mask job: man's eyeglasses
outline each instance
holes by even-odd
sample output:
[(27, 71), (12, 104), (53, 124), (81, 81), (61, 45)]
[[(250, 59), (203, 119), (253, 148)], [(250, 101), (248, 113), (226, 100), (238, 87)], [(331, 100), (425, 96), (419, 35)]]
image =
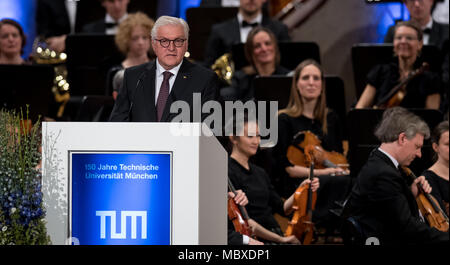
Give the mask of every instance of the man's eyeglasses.
[(169, 47), (172, 41), (175, 46), (176, 47), (182, 47), (186, 39), (176, 38), (178, 39), (171, 40), (163, 38), (164, 39), (154, 39), (159, 42), (161, 46), (165, 48)]

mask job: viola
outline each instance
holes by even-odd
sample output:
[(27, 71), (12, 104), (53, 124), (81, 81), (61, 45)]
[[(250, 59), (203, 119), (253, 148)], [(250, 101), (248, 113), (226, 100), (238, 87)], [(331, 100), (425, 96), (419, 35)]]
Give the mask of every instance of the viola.
[[(286, 229), (285, 236), (295, 235), (303, 245), (310, 245), (313, 239), (314, 228), (314, 224), (312, 221), (312, 214), (315, 207), (316, 202), (317, 198), (317, 193), (312, 191), (311, 185), (309, 184), (298, 187), (294, 195), (294, 200), (293, 207), (294, 211), (293, 216)], [(314, 159), (310, 156), (312, 156), (313, 152), (308, 152), (306, 156), (310, 162), (310, 171), (309, 178), (312, 182), (314, 175)]]
[(383, 109), (392, 107), (399, 106), (403, 99), (406, 95), (406, 86), (413, 78), (427, 70), (428, 70), (429, 66), (428, 63), (424, 62), (420, 68), (411, 72), (408, 76), (397, 85), (385, 96), (372, 108), (377, 109)]
[(309, 167), (309, 162), (306, 154), (311, 153), (315, 163), (315, 168), (319, 169), (340, 167), (344, 170), (342, 174), (349, 174), (348, 169), (349, 165), (345, 156), (337, 152), (333, 151), (332, 152), (326, 151), (321, 147), (321, 142), (317, 136), (313, 133), (309, 131), (300, 131), (294, 138), (295, 143), (289, 146), (287, 152), (287, 158), (292, 164), (301, 166), (305, 167)]
[[(251, 229), (248, 223), (249, 216), (244, 206), (237, 205), (233, 198), (228, 198), (228, 216), (230, 220), (231, 220), (236, 231), (243, 235), (246, 235), (250, 237), (254, 237)], [(228, 184), (230, 191), (236, 194), (235, 188), (234, 187), (229, 179), (228, 180)]]
[[(447, 232), (449, 228), (449, 221), (448, 217), (445, 213), (440, 207), (436, 199), (432, 195), (425, 192), (424, 191), (421, 185), (417, 184), (419, 193), (416, 199), (419, 209), (422, 215), (427, 221), (430, 227), (433, 227), (443, 232)], [(406, 167), (402, 167), (403, 171), (410, 177), (414, 180), (414, 179), (418, 178), (414, 174), (410, 169)]]

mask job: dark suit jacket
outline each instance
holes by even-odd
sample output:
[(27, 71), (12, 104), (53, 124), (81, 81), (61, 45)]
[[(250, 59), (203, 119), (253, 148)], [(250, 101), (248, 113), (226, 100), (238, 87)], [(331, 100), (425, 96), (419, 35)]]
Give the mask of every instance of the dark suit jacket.
[(104, 18), (103, 19), (92, 22), (83, 26), (82, 32), (85, 33), (101, 33), (105, 34), (106, 32), (106, 24)]
[[(440, 49), (444, 48), (443, 47), (444, 42), (449, 39), (449, 26), (444, 24), (439, 23), (435, 21), (433, 21), (433, 22), (429, 38), (429, 45), (434, 45), (438, 47)], [(384, 40), (385, 43), (393, 43), (395, 25), (394, 25), (389, 28)]]
[[(157, 122), (157, 112), (155, 104), (155, 88), (156, 60), (149, 63), (125, 69), (123, 86), (119, 94), (110, 117), (110, 121), (123, 122), (127, 121), (136, 122)], [(201, 93), (201, 103), (211, 100), (218, 100), (218, 82), (217, 75), (212, 71), (201, 66), (192, 63), (185, 59), (184, 60), (177, 75), (166, 104), (161, 121), (168, 122), (172, 120), (179, 113), (170, 113), (170, 107), (173, 102), (180, 100), (187, 102), (191, 110), (191, 122), (193, 121), (192, 117), (193, 103), (193, 93)], [(202, 122), (207, 115), (202, 115)]]
[(347, 216), (353, 216), (361, 225), (365, 233), (365, 238), (374, 236), (378, 238), (381, 244), (419, 244), (444, 242), (449, 240), (449, 234), (442, 232), (430, 227), (420, 219), (417, 204), (410, 188), (411, 181), (407, 180), (394, 165), (388, 157), (376, 148), (370, 155), (368, 160), (361, 170), (352, 191), (351, 196), (346, 206), (346, 210)]
[[(231, 51), (231, 47), (235, 44), (241, 43), (240, 36), (240, 30), (239, 23), (237, 17), (218, 24), (213, 25), (211, 30), (211, 34), (206, 45), (205, 58), (204, 62), (207, 67), (211, 66), (215, 61), (219, 57), (224, 54)], [(270, 29), (275, 35), (278, 41), (290, 41), (290, 39), (287, 26), (278, 21), (273, 20), (266, 16), (263, 16), (263, 19), (261, 25)]]
[(38, 0), (36, 14), (37, 34), (46, 38), (54, 36), (58, 36), (70, 33), (70, 24), (65, 4), (65, 0)]

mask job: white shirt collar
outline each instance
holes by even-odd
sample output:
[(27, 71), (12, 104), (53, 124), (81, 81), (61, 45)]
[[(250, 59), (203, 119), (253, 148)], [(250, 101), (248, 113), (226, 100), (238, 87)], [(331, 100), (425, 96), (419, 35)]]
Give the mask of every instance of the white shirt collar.
[(175, 78), (183, 62), (183, 60), (176, 66), (169, 70), (164, 69), (160, 64), (157, 58), (156, 63), (156, 75), (158, 76), (162, 76), (165, 71), (168, 71), (172, 73)]
[[(251, 21), (246, 21), (249, 23), (255, 23), (255, 22), (259, 24), (262, 24), (262, 20), (263, 16), (262, 17), (262, 12), (261, 12)], [(239, 12), (238, 11), (237, 17), (239, 24), (240, 25), (241, 25), (244, 19), (241, 13)]]
[(433, 24), (433, 19), (430, 19), (430, 20), (427, 24), (422, 30), (427, 29), (427, 28), (431, 29)]
[(105, 23), (119, 23), (126, 19), (128, 15), (128, 13), (126, 13), (117, 21), (112, 18), (108, 13), (106, 13), (105, 18)]
[(388, 153), (380, 148), (378, 148), (378, 150), (387, 156), (388, 156), (388, 157), (392, 162), (395, 166), (397, 168), (398, 168), (399, 162), (393, 157)]

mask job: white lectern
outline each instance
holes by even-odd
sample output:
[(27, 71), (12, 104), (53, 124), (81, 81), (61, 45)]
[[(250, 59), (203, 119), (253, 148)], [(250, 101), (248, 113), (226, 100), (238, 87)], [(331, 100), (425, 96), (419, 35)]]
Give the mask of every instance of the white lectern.
[[(43, 189), (46, 212), (47, 229), (53, 244), (91, 244), (84, 239), (78, 238), (74, 233), (88, 237), (95, 237), (94, 244), (124, 244), (122, 239), (128, 239), (127, 244), (140, 244), (143, 240), (156, 239), (155, 233), (164, 230), (165, 243), (178, 245), (219, 244), (227, 244), (227, 154), (208, 128), (200, 123), (123, 123), (43, 122), (42, 126), (43, 148)], [(130, 198), (137, 202), (130, 205), (121, 205)], [(125, 191), (119, 190), (127, 185), (132, 185)], [(139, 207), (151, 207), (144, 211)], [(91, 219), (79, 219), (87, 216)]]

